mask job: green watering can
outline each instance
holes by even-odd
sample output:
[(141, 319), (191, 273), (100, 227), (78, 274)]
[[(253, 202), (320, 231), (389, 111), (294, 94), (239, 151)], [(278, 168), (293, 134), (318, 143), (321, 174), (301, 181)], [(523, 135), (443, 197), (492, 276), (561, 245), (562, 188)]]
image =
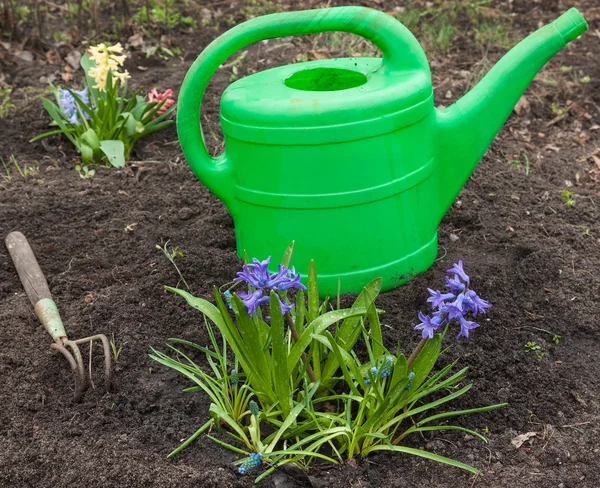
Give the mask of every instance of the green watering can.
[[(431, 266), (437, 255), (437, 226), (530, 82), (549, 59), (588, 28), (585, 20), (575, 7), (529, 36), (504, 56), (470, 92), (447, 109), (435, 109), (429, 65), (423, 49), (408, 29), (389, 14), (362, 7), (340, 7), (261, 16), (240, 24), (217, 38), (200, 54), (187, 73), (180, 92), (177, 117), (178, 134), (186, 159), (197, 177), (226, 205), (234, 220), (238, 254), (262, 259), (273, 255), (272, 272), (290, 241), (295, 241), (293, 264), (305, 275), (311, 258), (315, 260), (321, 292), (337, 291), (339, 278), (342, 292), (359, 292), (372, 278), (383, 277), (383, 290), (395, 288)], [(221, 122), (227, 151), (214, 159), (207, 152), (200, 123), (200, 105), (211, 76), (229, 56), (252, 43), (271, 38), (327, 32), (342, 31), (360, 35), (382, 50), (383, 58), (351, 58), (311, 61), (266, 70), (236, 81), (225, 90), (221, 102)]]

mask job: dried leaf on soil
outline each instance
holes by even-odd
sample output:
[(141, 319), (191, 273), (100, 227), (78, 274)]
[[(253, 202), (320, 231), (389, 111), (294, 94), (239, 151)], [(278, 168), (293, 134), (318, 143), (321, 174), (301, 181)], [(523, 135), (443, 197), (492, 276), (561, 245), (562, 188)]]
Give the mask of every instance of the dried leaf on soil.
[(517, 449), (519, 449), (523, 444), (539, 434), (538, 432), (526, 432), (528, 433), (521, 434), (515, 437), (511, 440), (511, 444)]

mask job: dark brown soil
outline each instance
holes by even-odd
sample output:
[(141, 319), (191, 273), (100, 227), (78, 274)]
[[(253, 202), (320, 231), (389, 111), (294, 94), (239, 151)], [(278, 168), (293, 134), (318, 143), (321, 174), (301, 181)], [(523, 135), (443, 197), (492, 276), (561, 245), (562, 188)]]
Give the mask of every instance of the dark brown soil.
[[(222, 204), (192, 175), (180, 152), (174, 127), (141, 141), (127, 171), (99, 167), (93, 180), (81, 179), (73, 169), (78, 155), (59, 137), (30, 145), (27, 140), (46, 129), (48, 120), (40, 102), (27, 89), (46, 86), (38, 77), (57, 71), (35, 50), (35, 61), (29, 65), (5, 52), (0, 58), (5, 83), (11, 84), (17, 109), (1, 120), (0, 154), (7, 163), (13, 154), (21, 166), (36, 164), (40, 170), (23, 179), (12, 165), (9, 178), (0, 181), (0, 237), (19, 229), (29, 238), (72, 338), (103, 332), (123, 346), (116, 368), (114, 393), (106, 394), (100, 388), (89, 390), (80, 405), (70, 405), (73, 383), (65, 361), (48, 347), (51, 339), (37, 321), (7, 252), (0, 252), (0, 320), (5, 339), (0, 352), (0, 441), (0, 487), (251, 486), (253, 477), (240, 477), (230, 463), (237, 457), (203, 437), (171, 461), (164, 457), (207, 419), (208, 400), (202, 393), (181, 394), (188, 384), (183, 377), (152, 362), (147, 355), (150, 346), (162, 347), (170, 336), (207, 344), (200, 315), (162, 287), (179, 283), (175, 269), (155, 246), (168, 240), (185, 254), (176, 261), (194, 294), (210, 299), (212, 286), (229, 282), (239, 268), (232, 220)], [(376, 303), (385, 310), (386, 344), (391, 348), (399, 339), (407, 349), (417, 344), (416, 312), (426, 310), (427, 286), (438, 288), (449, 265), (462, 258), (478, 293), (495, 305), (470, 340), (456, 343), (441, 360), (446, 363), (459, 357), (459, 366), (469, 366), (473, 389), (452, 407), (465, 408), (508, 401), (507, 408), (459, 420), (461, 425), (487, 433), (488, 445), (460, 434), (414, 437), (409, 443), (473, 465), (486, 473), (475, 480), (457, 469), (402, 455), (378, 455), (359, 461), (358, 466), (319, 466), (309, 473), (314, 486), (359, 487), (600, 487), (599, 401), (600, 233), (599, 221), (600, 127), (600, 11), (596, 1), (494, 2), (496, 7), (513, 14), (513, 30), (518, 38), (575, 4), (590, 21), (590, 31), (554, 58), (525, 94), (530, 105), (510, 118), (440, 226), (440, 258), (431, 269), (402, 288), (382, 295)], [(178, 89), (190, 63), (217, 33), (201, 28), (177, 38), (183, 57), (160, 63), (137, 54), (129, 64), (137, 84)], [(447, 105), (464, 93), (468, 80), (460, 70), (474, 71), (482, 56), (467, 38), (445, 56), (435, 56), (432, 68), (438, 105)], [(251, 71), (289, 62), (305, 44), (302, 40), (286, 47), (251, 51), (244, 69)], [(220, 70), (206, 101), (206, 115), (216, 133), (219, 95), (229, 82), (230, 70)], [(292, 479), (280, 473), (264, 482), (264, 486), (297, 486)], [(527, 431), (538, 434), (518, 450), (511, 445), (511, 439)], [(551, 104), (568, 105), (572, 108), (558, 121)], [(561, 195), (565, 189), (574, 192), (575, 205), (567, 208)], [(539, 360), (524, 344), (534, 340), (544, 354)], [(492, 63), (505, 51), (498, 48), (487, 53)], [(588, 84), (574, 82), (572, 74), (591, 77)], [(561, 72), (560, 66), (572, 66), (571, 73)], [(552, 77), (554, 87), (542, 81)]]

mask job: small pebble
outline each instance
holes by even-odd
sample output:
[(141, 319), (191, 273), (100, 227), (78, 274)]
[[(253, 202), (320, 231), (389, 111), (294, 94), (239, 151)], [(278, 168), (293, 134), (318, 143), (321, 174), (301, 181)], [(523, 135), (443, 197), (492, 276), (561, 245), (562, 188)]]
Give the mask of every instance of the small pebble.
[(425, 446), (427, 450), (437, 450), (444, 449), (445, 446), (443, 441), (439, 440), (433, 440), (428, 442)]
[(189, 220), (193, 215), (193, 211), (191, 208), (187, 207), (183, 207), (179, 210), (178, 214), (178, 218), (181, 220)]
[(15, 52), (15, 56), (23, 61), (28, 62), (26, 63), (31, 63), (34, 61), (34, 57), (32, 53), (28, 51), (20, 51), (16, 53)]

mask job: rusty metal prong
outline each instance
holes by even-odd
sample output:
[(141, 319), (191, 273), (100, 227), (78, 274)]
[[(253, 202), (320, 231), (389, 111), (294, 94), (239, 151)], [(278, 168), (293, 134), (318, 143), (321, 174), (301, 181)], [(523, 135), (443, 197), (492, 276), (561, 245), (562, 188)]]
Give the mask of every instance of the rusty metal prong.
[(86, 387), (85, 375), (82, 365), (80, 368), (76, 360), (70, 352), (66, 348), (61, 345), (57, 343), (54, 343), (49, 346), (53, 349), (58, 351), (62, 353), (69, 363), (74, 374), (75, 378), (75, 391), (73, 401), (74, 403), (78, 403), (82, 397)]
[(102, 342), (103, 346), (105, 369), (105, 388), (107, 392), (110, 392), (110, 389), (112, 381), (112, 368), (111, 351), (110, 344), (107, 338), (104, 334), (99, 334), (93, 336), (73, 341), (68, 341), (77, 344), (87, 343), (95, 340), (99, 340)]

